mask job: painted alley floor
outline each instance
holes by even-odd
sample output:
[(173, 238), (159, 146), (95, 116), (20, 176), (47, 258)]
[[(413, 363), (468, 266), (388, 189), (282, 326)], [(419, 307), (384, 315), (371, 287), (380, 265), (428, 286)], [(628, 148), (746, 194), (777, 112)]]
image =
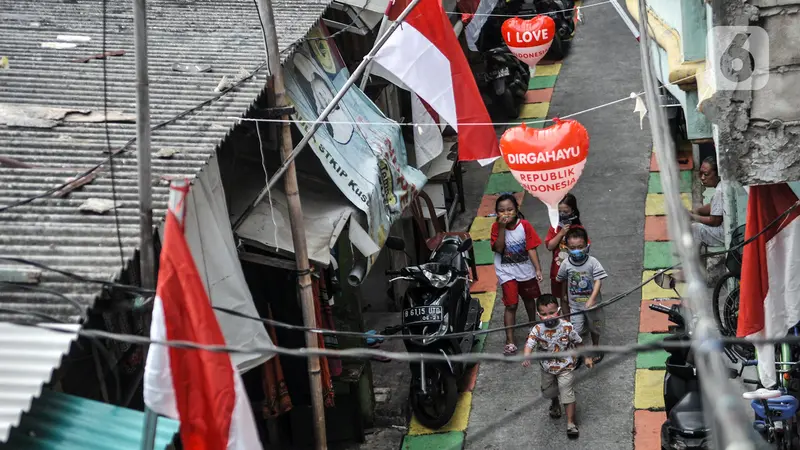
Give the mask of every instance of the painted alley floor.
[[(596, 369), (579, 369), (577, 389), (581, 438), (567, 442), (564, 419), (554, 421), (547, 416), (548, 401), (540, 396), (538, 369), (534, 366), (526, 369), (519, 364), (481, 364), (464, 386), (455, 417), (446, 427), (435, 431), (425, 429), (413, 420), (401, 447), (405, 450), (436, 449), (530, 449), (541, 448), (632, 449), (634, 444), (634, 383), (638, 362), (636, 357), (607, 357)], [(651, 142), (646, 123), (642, 131), (631, 101), (575, 117), (589, 130), (591, 146), (585, 171), (573, 192), (578, 198), (583, 221), (593, 241), (592, 252), (604, 265), (610, 275), (602, 290), (605, 299), (638, 285), (643, 275), (643, 242), (645, 223), (645, 204), (658, 209), (658, 198), (648, 196)], [(523, 120), (562, 116), (622, 98), (642, 90), (637, 43), (613, 9), (600, 6), (584, 10), (584, 19), (574, 40), (571, 53), (563, 63), (539, 67), (531, 81), (526, 105), (521, 115)], [(488, 234), (497, 193), (514, 191), (524, 201), (523, 212), (543, 239), (549, 227), (544, 206), (536, 199), (524, 193), (501, 161), (494, 166), (470, 231), (475, 242), (479, 267), (479, 280), (472, 288), (486, 309), (483, 319), (492, 328), (502, 326), (502, 303), (498, 297)], [(619, 345), (637, 342), (640, 333), (639, 319), (642, 294), (637, 291), (607, 309), (607, 332), (602, 339), (605, 344)], [(500, 353), (504, 342), (503, 334), (491, 333), (481, 345), (482, 351)], [(542, 291), (548, 292), (550, 254), (541, 249), (539, 255), (546, 273)], [(528, 330), (520, 329), (515, 336), (520, 346)], [(521, 307), (517, 318), (518, 324), (529, 321)], [(659, 355), (649, 355), (647, 361), (656, 361)]]

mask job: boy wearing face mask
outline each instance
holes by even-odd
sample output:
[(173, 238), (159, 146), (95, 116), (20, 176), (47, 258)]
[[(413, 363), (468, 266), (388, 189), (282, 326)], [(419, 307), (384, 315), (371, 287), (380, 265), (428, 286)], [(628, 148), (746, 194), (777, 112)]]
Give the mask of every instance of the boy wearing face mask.
[[(557, 275), (561, 264), (568, 256), (568, 249), (565, 238), (566, 234), (570, 229), (579, 228), (584, 228), (581, 221), (581, 216), (578, 206), (576, 197), (572, 194), (568, 192), (558, 204), (559, 218), (559, 223), (556, 228), (550, 227), (545, 239), (546, 249), (552, 252), (552, 259), (550, 270), (551, 293), (557, 296), (561, 296), (563, 292), (563, 284), (555, 279)], [(567, 297), (561, 297), (561, 306), (563, 310), (569, 310), (568, 301)], [(591, 241), (587, 241), (587, 247), (591, 245)]]
[[(565, 236), (570, 255), (561, 264), (556, 279), (564, 284), (564, 294), (568, 299), (569, 312), (565, 310), (564, 314), (583, 312), (579, 314), (574, 314), (570, 316), (576, 331), (584, 336), (588, 330), (591, 335), (593, 345), (599, 345), (600, 336), (604, 322), (604, 316), (602, 308), (588, 311), (602, 301), (601, 292), (602, 280), (608, 277), (603, 267), (598, 260), (588, 254), (588, 235), (584, 229), (570, 229)], [(602, 355), (594, 358), (594, 364), (602, 361)]]
[[(550, 294), (541, 295), (536, 303), (538, 315), (543, 322), (533, 326), (529, 334), (524, 351), (524, 355), (530, 355), (533, 351), (550, 353), (556, 356), (560, 353), (577, 348), (582, 346), (582, 339), (570, 321), (559, 318), (561, 311), (558, 298)], [(540, 360), (541, 370), (541, 388), (545, 397), (552, 399), (549, 413), (552, 418), (561, 418), (561, 404), (565, 406), (567, 417), (567, 436), (573, 438), (578, 436), (579, 432), (575, 421), (576, 409), (576, 401), (574, 389), (574, 378), (573, 373), (577, 365), (574, 357), (568, 356)], [(593, 360), (588, 357), (583, 360), (589, 368), (593, 367)], [(523, 362), (524, 367), (530, 367), (530, 359)]]

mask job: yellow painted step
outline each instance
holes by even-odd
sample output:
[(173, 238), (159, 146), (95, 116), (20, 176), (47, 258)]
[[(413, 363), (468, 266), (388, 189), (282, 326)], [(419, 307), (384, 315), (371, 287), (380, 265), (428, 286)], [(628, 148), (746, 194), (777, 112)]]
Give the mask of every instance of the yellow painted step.
[(450, 422), (440, 429), (434, 430), (429, 429), (420, 424), (413, 416), (409, 429), (408, 435), (412, 436), (417, 435), (425, 435), (437, 433), (442, 433), (454, 431), (465, 431), (467, 427), (472, 404), (472, 392), (465, 392), (460, 395), (455, 412)]
[[(645, 215), (650, 216), (661, 216), (666, 215), (665, 197), (664, 194), (647, 194), (646, 201)], [(692, 201), (691, 200), (691, 194), (687, 193), (682, 193), (681, 197), (683, 205), (687, 210), (691, 210)]]
[(634, 405), (635, 409), (661, 409), (665, 408), (663, 394), (663, 383), (665, 371), (663, 370), (636, 369), (635, 380)]
[(473, 298), (477, 299), (480, 303), (484, 310), (483, 314), (480, 319), (484, 323), (489, 323), (491, 318), (494, 306), (496, 299), (496, 291), (491, 292), (482, 293), (474, 294), (476, 293), (471, 294)]

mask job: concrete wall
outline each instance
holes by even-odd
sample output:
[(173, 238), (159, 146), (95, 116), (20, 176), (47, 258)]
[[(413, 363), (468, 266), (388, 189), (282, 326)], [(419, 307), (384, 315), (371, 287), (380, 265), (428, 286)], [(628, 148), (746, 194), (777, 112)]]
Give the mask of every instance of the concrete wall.
[[(705, 4), (700, 0), (648, 0), (648, 9), (650, 16), (649, 24), (655, 35), (651, 51), (654, 65), (658, 79), (675, 98), (680, 102), (685, 118), (688, 139), (694, 141), (712, 138), (711, 123), (707, 117), (698, 111), (699, 96), (697, 90), (697, 85), (686, 79), (702, 66), (705, 57), (707, 26), (707, 17)], [(639, 21), (637, 0), (627, 0), (626, 4), (635, 21)], [(680, 79), (685, 79), (680, 86), (669, 83)]]
[[(763, 89), (755, 91), (718, 91), (703, 107), (703, 111), (718, 128), (719, 139), (717, 143), (721, 176), (726, 179), (746, 185), (772, 183), (800, 180), (800, 0), (712, 0), (713, 20), (714, 25), (752, 25), (764, 27), (769, 35), (770, 55), (769, 81)], [(719, 43), (709, 43), (719, 56), (724, 52)]]

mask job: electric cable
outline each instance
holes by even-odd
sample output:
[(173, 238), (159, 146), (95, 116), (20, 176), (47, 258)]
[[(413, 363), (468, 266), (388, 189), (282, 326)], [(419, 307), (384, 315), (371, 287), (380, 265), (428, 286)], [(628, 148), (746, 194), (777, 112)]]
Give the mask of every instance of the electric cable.
[[(93, 339), (105, 339), (132, 344), (149, 345), (161, 345), (173, 348), (189, 350), (198, 350), (230, 354), (255, 354), (268, 355), (277, 354), (283, 356), (306, 358), (311, 356), (362, 359), (383, 358), (406, 362), (459, 362), (463, 363), (500, 362), (505, 363), (554, 359), (552, 353), (535, 352), (529, 355), (517, 355), (509, 356), (491, 353), (468, 353), (453, 355), (418, 352), (395, 352), (364, 348), (337, 349), (317, 348), (289, 348), (277, 346), (261, 347), (234, 347), (226, 345), (201, 344), (193, 341), (152, 339), (143, 336), (97, 330), (84, 329), (76, 331), (78, 336)], [(762, 338), (758, 339), (722, 337), (702, 342), (683, 340), (667, 340), (649, 343), (637, 343), (625, 345), (604, 345), (596, 346), (588, 345), (559, 353), (559, 357), (576, 357), (603, 354), (633, 354), (652, 351), (695, 348), (704, 351), (720, 350), (723, 345), (732, 344), (772, 345), (781, 343), (800, 344), (800, 336), (789, 335), (779, 338)], [(50, 324), (36, 324), (6, 321), (18, 325), (63, 333), (76, 334), (74, 330), (66, 330)]]
[(540, 15), (549, 15), (575, 11), (579, 9), (585, 9), (612, 3), (612, 0), (607, 0), (587, 5), (576, 6), (572, 8), (546, 12), (538, 13), (514, 14), (505, 14), (483, 13), (465, 13), (457, 11), (447, 11), (446, 14), (451, 15), (461, 15), (465, 14), (473, 16), (489, 17), (520, 18), (528, 18)]
[[(331, 120), (324, 120), (319, 123), (337, 125), (383, 126), (439, 127), (450, 125), (445, 122), (420, 123), (410, 122), (401, 123), (389, 120), (381, 122), (329, 121)], [(303, 120), (272, 118), (251, 118), (235, 117), (229, 116), (228, 119), (244, 122), (292, 123), (301, 124), (313, 124), (317, 120)], [(559, 117), (558, 119), (567, 119), (621, 103), (633, 100), (629, 94), (628, 96)], [(478, 123), (469, 123), (459, 124), (459, 127), (478, 126), (489, 126), (500, 127), (519, 126), (521, 122), (480, 122)], [(528, 124), (542, 124), (554, 121), (555, 117), (550, 119), (543, 119), (524, 120), (523, 123)], [(697, 75), (693, 74), (670, 83), (667, 85), (678, 85), (683, 82), (695, 79)], [(638, 93), (633, 93), (635, 97), (640, 97), (645, 94), (643, 91)]]
[[(211, 306), (216, 310), (234, 316), (259, 322), (288, 330), (308, 332), (325, 335), (389, 340), (394, 339), (416, 339), (429, 338), (429, 335), (415, 335), (411, 334), (397, 335), (368, 334), (359, 332), (332, 330), (295, 325), (271, 319), (256, 317), (223, 307)], [(156, 292), (135, 286), (93, 279), (20, 258), (0, 257), (0, 260), (29, 264), (35, 267), (56, 272), (83, 282), (95, 283), (143, 294), (152, 294)], [(700, 256), (716, 256), (738, 250), (751, 243), (797, 209), (800, 205), (800, 201), (798, 201), (762, 228), (758, 233), (739, 244), (723, 251), (705, 253)], [(590, 310), (601, 309), (619, 301), (646, 285), (660, 275), (680, 266), (680, 262), (667, 268), (661, 269), (637, 285), (620, 294), (598, 304)], [(489, 329), (447, 334), (453, 338), (486, 334), (514, 329), (531, 327), (544, 321), (531, 321), (526, 323)], [(581, 312), (577, 311), (558, 316), (565, 319)], [(64, 296), (69, 302), (73, 301)]]
[[(201, 109), (214, 103), (224, 97), (245, 82), (250, 80), (262, 69), (267, 66), (267, 62), (263, 62), (258, 65), (246, 76), (237, 80), (214, 96), (207, 99), (151, 127), (151, 132), (156, 131), (181, 119)], [(62, 190), (76, 181), (91, 175), (104, 166), (108, 162), (108, 158), (103, 160), (68, 181), (62, 183), (39, 194), (0, 207), (0, 213), (4, 212), (11, 209), (29, 204), (39, 199), (46, 198), (53, 194)], [(109, 158), (115, 157), (127, 151), (131, 144), (137, 140), (135, 136), (119, 148), (111, 152)]]
[(106, 56), (107, 42), (107, 0), (102, 0), (102, 44), (101, 55), (105, 55), (102, 59), (103, 103), (104, 118), (103, 123), (104, 134), (106, 146), (106, 151), (109, 155), (108, 159), (112, 196), (113, 210), (114, 221), (120, 260), (120, 268), (125, 266), (124, 250), (122, 242), (119, 218), (115, 171), (113, 158), (111, 155), (111, 148), (110, 133), (108, 119), (108, 72), (107, 65), (109, 57)]

